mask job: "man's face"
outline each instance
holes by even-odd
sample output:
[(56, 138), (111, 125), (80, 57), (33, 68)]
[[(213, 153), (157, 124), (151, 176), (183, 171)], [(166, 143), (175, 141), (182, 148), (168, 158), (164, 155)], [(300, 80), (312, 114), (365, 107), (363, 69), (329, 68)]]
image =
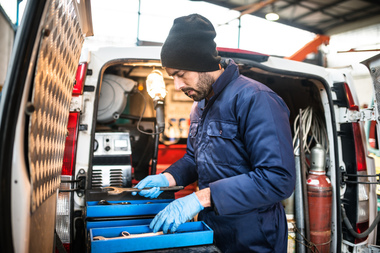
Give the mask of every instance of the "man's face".
[(212, 90), (212, 85), (215, 81), (211, 75), (206, 72), (198, 72), (182, 70), (170, 68), (166, 68), (167, 73), (174, 78), (175, 89), (183, 91), (187, 96), (191, 98), (195, 101), (200, 101), (210, 95)]

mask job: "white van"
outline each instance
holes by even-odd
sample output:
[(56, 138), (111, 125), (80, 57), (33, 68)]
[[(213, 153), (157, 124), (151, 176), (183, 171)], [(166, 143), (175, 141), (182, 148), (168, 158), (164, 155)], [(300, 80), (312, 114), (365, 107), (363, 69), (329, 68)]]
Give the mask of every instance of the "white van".
[[(104, 48), (93, 50), (82, 49), (84, 34), (91, 35), (91, 17), (88, 4), (68, 1), (29, 2), (16, 38), (10, 65), (0, 104), (0, 204), (0, 252), (50, 252), (56, 247), (62, 252), (97, 252), (100, 248), (113, 252), (112, 240), (94, 241), (96, 231), (138, 222), (145, 226), (159, 209), (176, 196), (170, 191), (152, 204), (158, 208), (153, 211), (142, 210), (126, 215), (123, 208), (136, 201), (142, 201), (141, 197), (133, 197), (129, 192), (113, 195), (104, 189), (108, 187), (128, 188), (147, 175), (159, 172), (163, 165), (158, 158), (159, 146), (186, 144), (186, 122), (193, 102), (174, 89), (172, 79), (160, 68), (160, 47)], [(328, 69), (314, 65), (236, 49), (217, 48), (224, 61), (231, 58), (239, 65), (241, 74), (262, 82), (283, 98), (290, 110), (290, 122), (293, 127), (294, 149), (299, 183), (292, 198), (284, 201), (290, 228), (294, 226), (296, 230), (289, 229), (289, 252), (306, 252), (310, 233), (310, 224), (319, 220), (308, 219), (306, 179), (313, 164), (312, 149), (319, 143), (324, 150), (323, 170), (331, 184), (331, 200), (329, 204), (329, 238), (330, 252), (370, 252), (376, 243), (377, 208), (375, 167), (373, 159), (369, 157), (363, 125), (365, 121), (376, 120), (378, 114), (375, 109), (360, 110), (353, 83), (349, 71)], [(150, 73), (161, 71), (167, 92), (160, 109), (147, 94), (146, 80)], [(171, 252), (180, 252), (188, 247), (196, 247), (197, 252), (220, 252), (211, 242), (204, 245), (175, 245)], [(154, 134), (158, 129), (156, 111), (164, 109), (165, 132), (160, 136)], [(375, 58), (365, 63), (378, 81), (379, 60)], [(136, 250), (158, 250), (163, 248), (157, 245)]]

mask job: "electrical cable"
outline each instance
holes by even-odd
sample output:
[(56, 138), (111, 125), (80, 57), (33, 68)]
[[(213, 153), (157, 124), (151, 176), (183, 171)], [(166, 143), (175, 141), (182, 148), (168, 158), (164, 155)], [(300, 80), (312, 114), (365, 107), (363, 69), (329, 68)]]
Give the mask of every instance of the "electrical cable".
[(311, 153), (311, 146), (315, 140), (315, 142), (322, 145), (327, 152), (329, 146), (327, 136), (327, 132), (322, 120), (318, 115), (313, 112), (313, 108), (310, 106), (302, 111), (302, 122), (303, 122), (302, 126), (298, 126), (299, 118), (299, 113), (295, 119), (294, 128), (294, 135), (293, 140), (294, 152), (299, 148), (299, 141), (298, 143), (300, 127), (302, 128), (304, 134), (303, 139), (303, 148), (306, 152)]
[(142, 93), (138, 90), (136, 88), (136, 92), (139, 93), (142, 97), (144, 101), (144, 106), (138, 122), (137, 125), (137, 130), (142, 133), (148, 135), (158, 135), (164, 132), (164, 129), (155, 133), (152, 133), (146, 132), (140, 129), (140, 124), (141, 122), (146, 109), (147, 103), (146, 99)]

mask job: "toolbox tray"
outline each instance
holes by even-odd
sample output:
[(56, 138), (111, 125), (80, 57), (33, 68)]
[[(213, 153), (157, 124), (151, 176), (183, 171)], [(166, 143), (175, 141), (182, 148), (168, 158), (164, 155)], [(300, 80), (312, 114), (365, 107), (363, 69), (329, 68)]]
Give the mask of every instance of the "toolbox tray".
[(156, 214), (166, 207), (169, 203), (173, 201), (173, 199), (157, 199), (153, 200), (143, 200), (111, 201), (107, 201), (112, 204), (116, 204), (124, 202), (128, 202), (131, 204), (107, 205), (98, 205), (99, 201), (91, 201), (87, 202), (86, 207), (87, 217), (113, 217), (120, 216), (149, 215)]
[(87, 230), (88, 231), (91, 229), (96, 228), (100, 228), (119, 227), (131, 226), (142, 225), (149, 225), (153, 218), (149, 218), (151, 219), (142, 219), (124, 220), (104, 221), (88, 221), (86, 222)]
[(134, 238), (119, 238), (104, 240), (92, 240), (96, 236), (103, 236), (107, 238), (119, 237), (124, 230), (131, 234), (151, 233), (152, 231), (149, 227), (149, 225), (131, 226), (121, 227), (97, 228), (90, 229), (91, 249), (91, 253), (118, 252), (130, 252), (146, 250), (161, 249), (182, 247), (212, 244), (213, 242), (213, 231), (204, 222), (201, 221), (197, 222), (188, 222), (180, 225), (177, 230), (176, 233)]

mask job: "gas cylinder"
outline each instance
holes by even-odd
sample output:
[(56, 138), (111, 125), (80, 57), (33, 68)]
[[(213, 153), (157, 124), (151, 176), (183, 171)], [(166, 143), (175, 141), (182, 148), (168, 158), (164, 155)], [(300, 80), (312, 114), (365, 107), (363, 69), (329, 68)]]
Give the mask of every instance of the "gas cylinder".
[(330, 252), (331, 233), (332, 193), (332, 188), (330, 180), (326, 175), (325, 171), (326, 157), (326, 153), (323, 147), (318, 143), (311, 151), (311, 165), (308, 177), (307, 178), (307, 187), (308, 205), (309, 215), (310, 241), (313, 243), (320, 253)]

